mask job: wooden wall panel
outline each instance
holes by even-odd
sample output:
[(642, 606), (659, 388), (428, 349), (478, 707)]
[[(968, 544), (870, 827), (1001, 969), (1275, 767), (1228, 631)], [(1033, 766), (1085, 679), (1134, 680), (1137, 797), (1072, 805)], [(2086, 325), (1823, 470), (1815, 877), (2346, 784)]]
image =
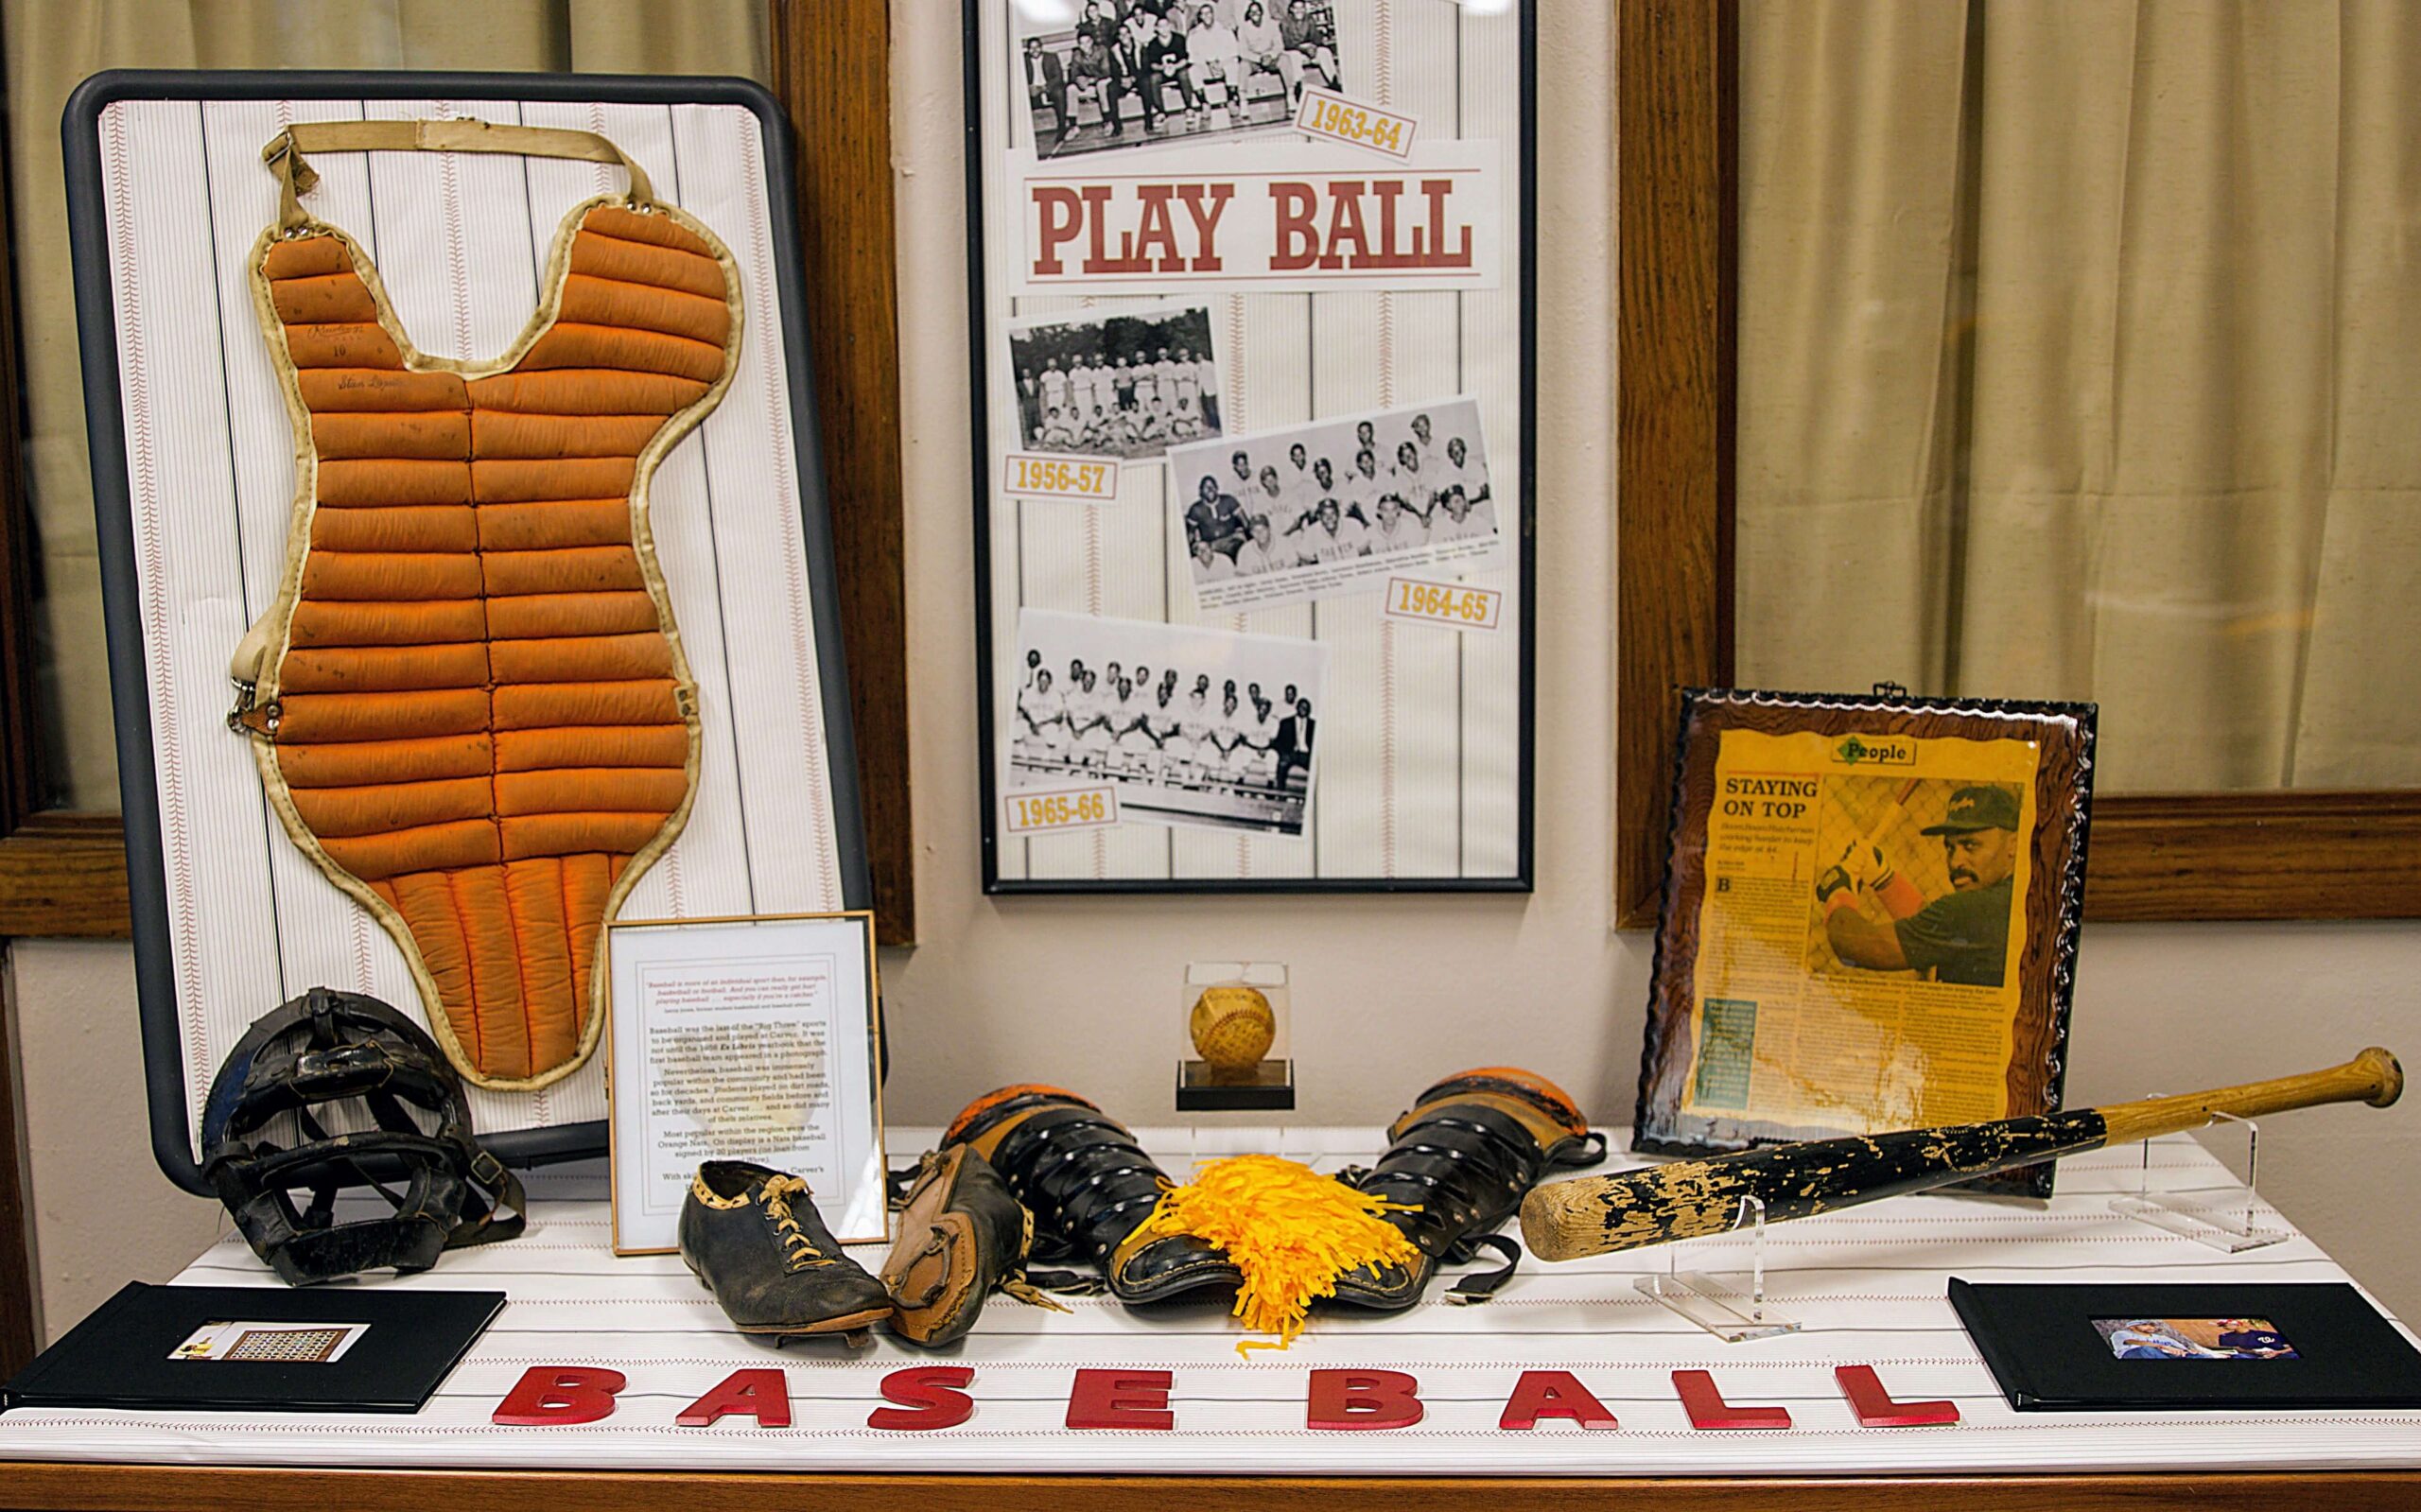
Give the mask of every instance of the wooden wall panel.
[(915, 938), (910, 783), (895, 227), (889, 121), (889, 10), (887, 0), (777, 0), (773, 9), (773, 86), (795, 126), (800, 223), (814, 366), (868, 851), (880, 944), (910, 944)]

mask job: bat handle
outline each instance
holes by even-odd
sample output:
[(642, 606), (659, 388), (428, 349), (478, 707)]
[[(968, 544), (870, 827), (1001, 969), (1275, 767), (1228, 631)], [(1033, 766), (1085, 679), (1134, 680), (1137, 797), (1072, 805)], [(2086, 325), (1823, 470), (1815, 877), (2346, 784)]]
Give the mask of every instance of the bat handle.
[(2379, 1108), (2394, 1104), (2402, 1094), (2404, 1076), (2395, 1055), (2381, 1047), (2369, 1047), (2341, 1066), (2299, 1075), (2207, 1091), (2144, 1100), (2102, 1108), (2108, 1131), (2106, 1143), (2115, 1144), (2203, 1126), (2217, 1113), (2244, 1118), (2328, 1104), (2359, 1101)]

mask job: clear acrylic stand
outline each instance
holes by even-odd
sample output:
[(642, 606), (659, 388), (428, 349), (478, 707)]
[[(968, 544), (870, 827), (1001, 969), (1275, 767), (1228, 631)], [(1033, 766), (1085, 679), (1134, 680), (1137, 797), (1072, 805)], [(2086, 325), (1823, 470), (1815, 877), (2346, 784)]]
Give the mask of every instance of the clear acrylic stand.
[(2150, 1181), (2152, 1143), (2145, 1142), (2137, 1192), (2111, 1199), (2111, 1210), (2229, 1254), (2277, 1243), (2288, 1237), (2286, 1231), (2259, 1226), (2256, 1195), (2258, 1130), (2256, 1121), (2216, 1111), (2210, 1124), (2238, 1126), (2244, 1133), (2244, 1180), (2221, 1189), (2196, 1189), (2182, 1192), (2153, 1192)]
[(1731, 1231), (1736, 1233), (1744, 1224), (1750, 1225), (1752, 1242), (1748, 1291), (1711, 1273), (1680, 1270), (1674, 1250), (1668, 1250), (1668, 1272), (1635, 1277), (1634, 1289), (1728, 1343), (1738, 1343), (1799, 1330), (1803, 1325), (1771, 1307), (1765, 1295), (1763, 1251), (1766, 1206), (1760, 1198), (1744, 1195)]

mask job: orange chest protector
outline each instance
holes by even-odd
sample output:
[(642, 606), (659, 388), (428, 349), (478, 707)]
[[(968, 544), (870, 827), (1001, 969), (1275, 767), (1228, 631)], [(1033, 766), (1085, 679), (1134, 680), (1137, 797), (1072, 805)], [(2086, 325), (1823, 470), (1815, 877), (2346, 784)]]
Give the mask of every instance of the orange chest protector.
[[(601, 931), (636, 881), (676, 839), (693, 801), (700, 750), (697, 699), (649, 530), (649, 483), (658, 462), (716, 405), (728, 382), (741, 332), (739, 287), (727, 250), (691, 217), (653, 202), (644, 175), (601, 136), (450, 121), (299, 123), (264, 153), (285, 184), (284, 213), (253, 255), (254, 299), (295, 426), (297, 488), (279, 597), (237, 650), (233, 672), (243, 691), (233, 723), (252, 736), (266, 790), (293, 840), (331, 880), (373, 912), (406, 954), (436, 1038), (467, 1081), (496, 1090), (533, 1090), (570, 1073), (594, 1051), (602, 1018)], [(559, 231), (531, 325), (500, 357), (480, 363), (433, 357), (413, 349), (363, 249), (299, 206), (315, 179), (302, 152), (417, 148), (510, 152), (618, 162), (631, 172), (631, 193), (575, 205)]]

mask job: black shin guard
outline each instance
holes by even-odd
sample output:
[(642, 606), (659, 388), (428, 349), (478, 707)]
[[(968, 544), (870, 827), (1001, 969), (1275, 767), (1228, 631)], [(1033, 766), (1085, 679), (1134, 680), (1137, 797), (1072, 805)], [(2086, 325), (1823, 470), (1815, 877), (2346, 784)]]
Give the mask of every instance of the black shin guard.
[(1462, 1072), (1428, 1087), (1388, 1130), (1390, 1147), (1375, 1167), (1351, 1175), (1357, 1190), (1393, 1204), (1417, 1205), (1417, 1209), (1383, 1213), (1420, 1252), (1417, 1265), (1365, 1266), (1338, 1279), (1337, 1301), (1385, 1311), (1403, 1310), (1419, 1300), (1439, 1264), (1467, 1262), (1484, 1248), (1505, 1258), (1503, 1267), (1463, 1277), (1453, 1289), (1453, 1301), (1483, 1301), (1509, 1277), (1521, 1253), (1517, 1243), (1493, 1231), (1515, 1212), (1528, 1191), (1550, 1168), (1587, 1166), (1604, 1157), (1605, 1145), (1569, 1097), (1543, 1078), (1504, 1067)]
[(1022, 1084), (987, 1094), (960, 1114), (944, 1136), (944, 1145), (966, 1143), (984, 1156), (1036, 1218), (1035, 1260), (1086, 1260), (1099, 1267), (1110, 1293), (1125, 1302), (1153, 1302), (1202, 1287), (1237, 1285), (1241, 1274), (1221, 1250), (1191, 1235), (1141, 1238), (1135, 1232), (1151, 1213), (1169, 1180), (1125, 1128), (1089, 1102), (1056, 1087)]

